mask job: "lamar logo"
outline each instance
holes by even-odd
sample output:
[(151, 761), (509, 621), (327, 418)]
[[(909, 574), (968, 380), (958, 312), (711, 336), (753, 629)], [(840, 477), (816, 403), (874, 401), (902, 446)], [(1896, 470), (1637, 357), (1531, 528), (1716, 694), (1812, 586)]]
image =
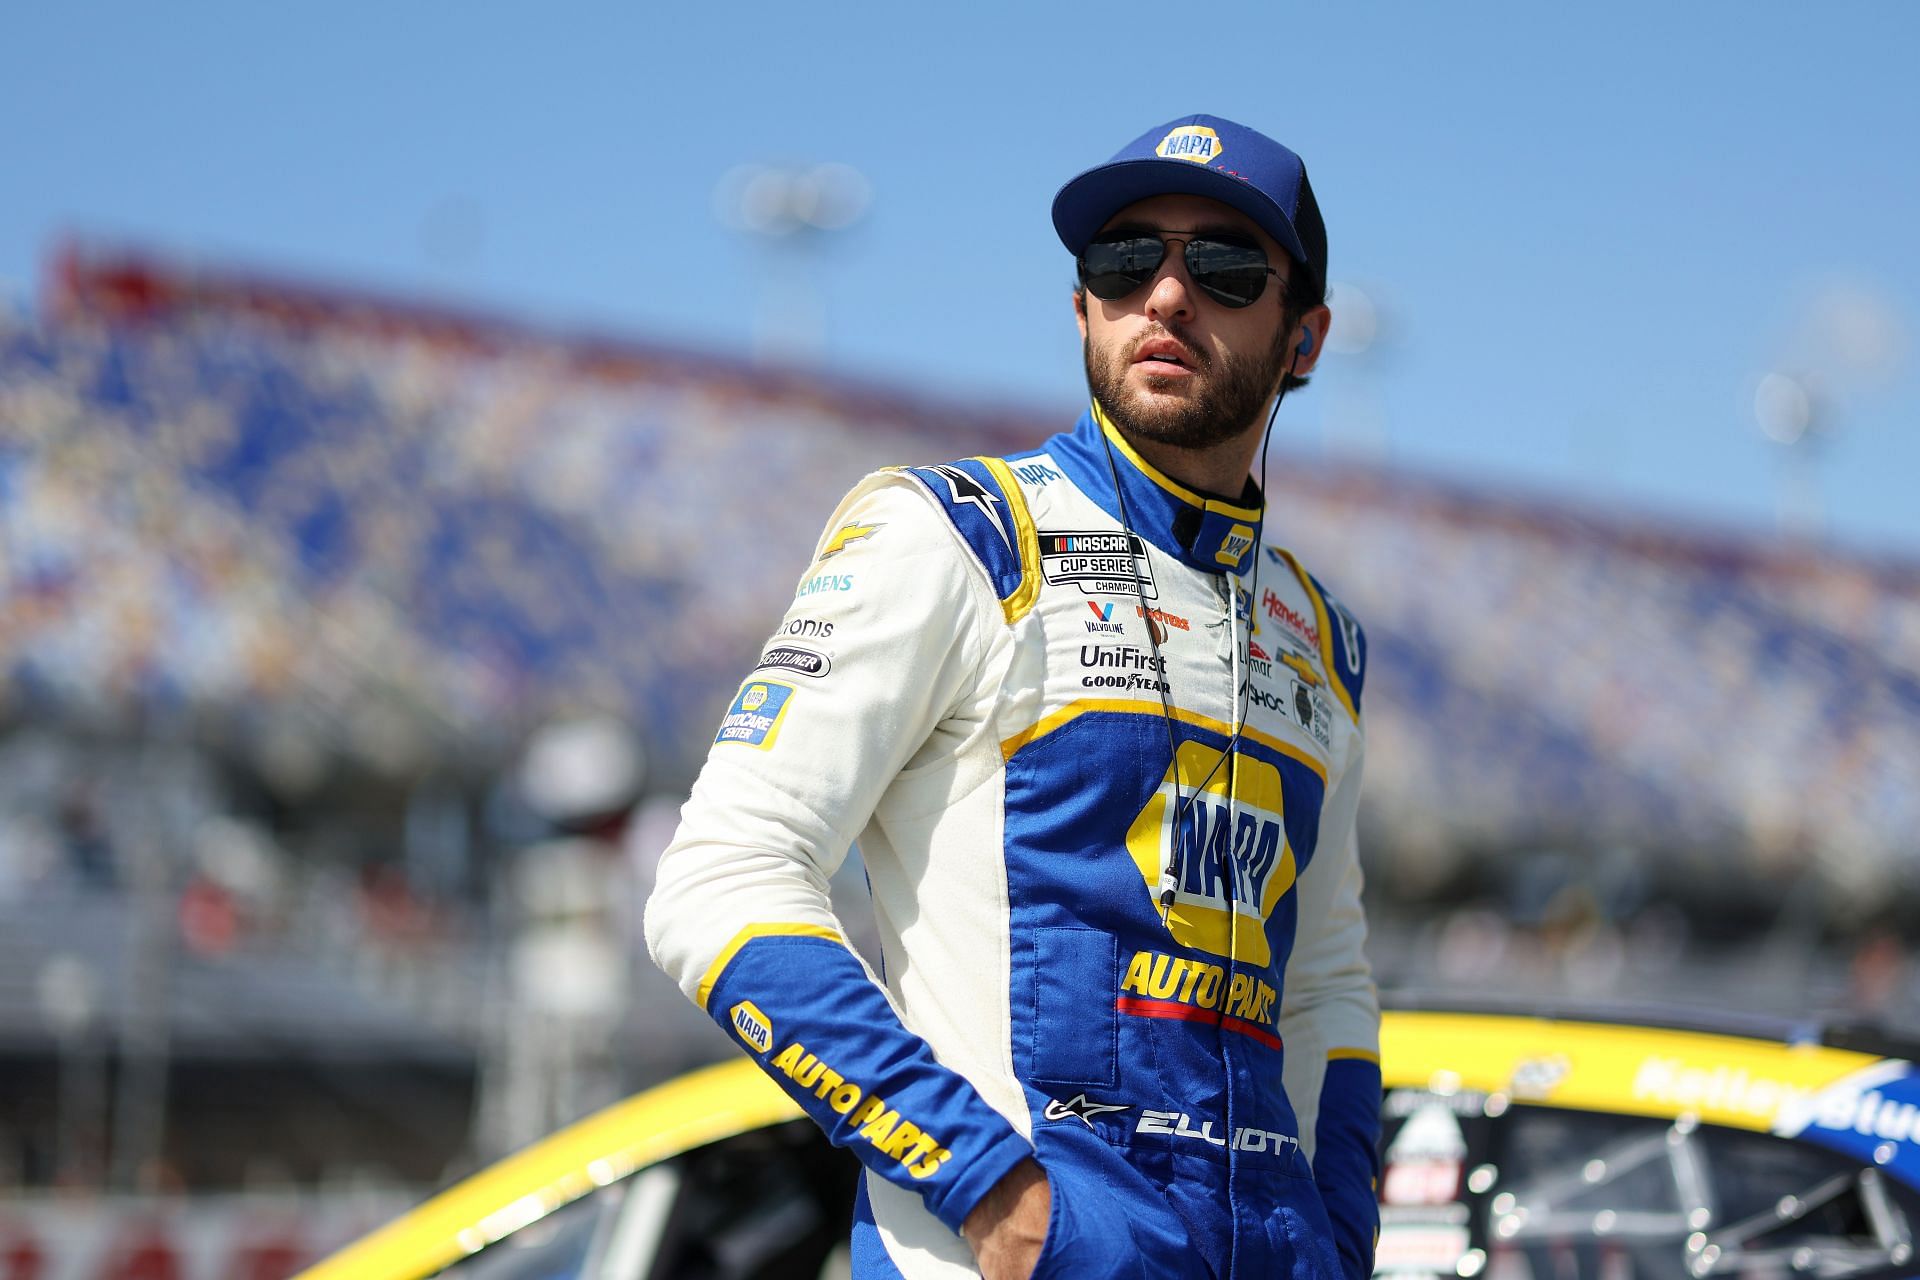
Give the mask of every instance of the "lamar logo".
[[(1224, 753), (1197, 742), (1183, 743), (1161, 784), (1128, 829), (1127, 844), (1151, 901), (1156, 902), (1162, 866), (1171, 865), (1176, 834), (1183, 854), (1173, 904), (1165, 917), (1170, 934), (1182, 946), (1233, 959), (1255, 969), (1267, 967), (1273, 959), (1264, 925), (1297, 878), (1296, 858), (1284, 835), (1282, 777), (1274, 765), (1240, 754), (1233, 769), (1217, 767)], [(1229, 779), (1236, 783), (1229, 805)]]
[(751, 1001), (741, 1001), (729, 1010), (732, 1025), (744, 1041), (760, 1053), (770, 1053), (773, 1041), (773, 1030), (769, 1019)]

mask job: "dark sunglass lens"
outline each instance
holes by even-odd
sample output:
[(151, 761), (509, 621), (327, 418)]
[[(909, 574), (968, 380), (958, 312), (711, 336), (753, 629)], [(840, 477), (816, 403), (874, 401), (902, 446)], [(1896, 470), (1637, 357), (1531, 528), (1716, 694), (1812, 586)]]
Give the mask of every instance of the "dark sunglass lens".
[(1189, 243), (1185, 254), (1188, 271), (1196, 284), (1215, 300), (1232, 307), (1244, 307), (1256, 301), (1263, 291), (1268, 277), (1266, 256), (1258, 247), (1205, 239), (1195, 239)]
[(1080, 259), (1080, 277), (1087, 290), (1103, 300), (1118, 300), (1137, 290), (1154, 276), (1164, 256), (1165, 245), (1157, 237), (1132, 237), (1114, 241), (1097, 241), (1087, 246)]

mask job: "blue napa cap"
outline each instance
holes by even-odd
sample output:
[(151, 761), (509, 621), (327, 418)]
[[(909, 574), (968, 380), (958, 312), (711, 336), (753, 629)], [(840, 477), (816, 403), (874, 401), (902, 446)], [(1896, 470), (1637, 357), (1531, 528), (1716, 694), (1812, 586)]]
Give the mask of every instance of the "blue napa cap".
[(1140, 135), (1106, 162), (1071, 178), (1053, 198), (1052, 219), (1062, 242), (1077, 258), (1103, 224), (1119, 210), (1139, 200), (1163, 194), (1189, 194), (1217, 200), (1246, 214), (1306, 269), (1323, 291), (1327, 277), (1326, 230), (1302, 160), (1292, 150), (1256, 131), (1220, 117), (1200, 114), (1180, 118)]

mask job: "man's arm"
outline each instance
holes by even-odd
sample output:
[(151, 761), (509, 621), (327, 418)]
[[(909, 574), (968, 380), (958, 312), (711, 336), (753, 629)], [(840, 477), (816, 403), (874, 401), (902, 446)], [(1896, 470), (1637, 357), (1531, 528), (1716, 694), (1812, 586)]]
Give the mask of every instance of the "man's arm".
[(1378, 1001), (1364, 949), (1366, 934), (1355, 828), (1361, 769), (1361, 746), (1357, 730), (1346, 765), (1323, 808), (1319, 848), (1299, 883), (1301, 928), (1286, 976), (1280, 1030), (1286, 1049), (1285, 1085), (1303, 1126), (1302, 1137), (1312, 1151), (1314, 1175), (1330, 1218), (1346, 1277), (1357, 1280), (1371, 1275), (1378, 1224), (1378, 1151), (1381, 1086)]
[(651, 955), (827, 1132), (875, 1173), (921, 1195), (930, 1210), (955, 1232), (998, 1181), (1033, 1154), (1030, 1143), (902, 1022), (887, 993), (849, 946), (829, 904), (828, 881), (894, 777), (918, 753), (978, 680), (992, 626), (1005, 624), (984, 577), (937, 509), (906, 478), (881, 475), (862, 482), (834, 516), (780, 628), (733, 702), (659, 869), (645, 924)]

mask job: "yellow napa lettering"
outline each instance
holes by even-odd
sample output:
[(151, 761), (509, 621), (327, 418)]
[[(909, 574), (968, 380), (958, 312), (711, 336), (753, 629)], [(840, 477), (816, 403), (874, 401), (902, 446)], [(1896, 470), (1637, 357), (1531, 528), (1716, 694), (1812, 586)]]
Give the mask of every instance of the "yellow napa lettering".
[(860, 1134), (879, 1147), (890, 1136), (900, 1119), (898, 1112), (889, 1108), (861, 1127)]
[(849, 1125), (857, 1129), (864, 1127), (868, 1122), (882, 1114), (887, 1109), (884, 1100), (877, 1096), (869, 1096), (856, 1112), (849, 1116)]
[(1209, 127), (1196, 125), (1184, 125), (1170, 131), (1156, 147), (1156, 155), (1166, 158), (1189, 160), (1204, 165), (1219, 157), (1225, 150), (1215, 130)]
[(936, 1148), (917, 1164), (908, 1169), (909, 1174), (916, 1179), (924, 1179), (933, 1175), (951, 1156), (950, 1150), (943, 1148)]
[(905, 1160), (907, 1151), (922, 1134), (918, 1127), (911, 1122), (903, 1119), (894, 1130), (884, 1141), (876, 1142), (877, 1148), (885, 1154), (897, 1160)]
[(793, 1074), (794, 1081), (803, 1087), (811, 1088), (824, 1070), (826, 1065), (809, 1053)]
[(1140, 950), (1134, 954), (1129, 964), (1127, 972), (1121, 983), (1120, 990), (1125, 991), (1136, 991), (1146, 995), (1148, 988), (1152, 961), (1155, 953)]
[(846, 1081), (836, 1088), (828, 1100), (829, 1104), (835, 1112), (844, 1115), (848, 1114), (864, 1095), (860, 1085)]
[(1226, 1001), (1226, 1012), (1232, 1016), (1243, 1016), (1242, 1009), (1251, 986), (1252, 979), (1250, 975), (1245, 973), (1235, 973), (1230, 985)]
[(772, 1062), (772, 1066), (779, 1069), (791, 1078), (804, 1057), (811, 1057), (802, 1044), (796, 1041), (783, 1050)]
[(1220, 983), (1225, 979), (1225, 970), (1222, 966), (1206, 965), (1192, 1002), (1202, 1009), (1212, 1009), (1217, 1006), (1220, 990)]
[(820, 1074), (818, 1083), (812, 1088), (817, 1097), (824, 1099), (832, 1091), (844, 1083), (844, 1078), (838, 1073), (829, 1068), (824, 1068)]
[[(1188, 882), (1176, 886), (1173, 905), (1166, 915), (1167, 929), (1180, 945), (1221, 957), (1232, 957), (1260, 969), (1273, 961), (1265, 924), (1298, 878), (1295, 854), (1285, 835), (1283, 785), (1277, 766), (1240, 753), (1235, 768), (1216, 767), (1225, 753), (1191, 740), (1181, 744), (1160, 785), (1128, 828), (1127, 847), (1157, 910), (1160, 871), (1168, 862), (1174, 836), (1175, 790), (1189, 800), (1184, 817), (1194, 835), (1186, 851), (1188, 877), (1202, 877), (1212, 868), (1218, 876), (1237, 875), (1230, 865), (1260, 866), (1252, 894), (1234, 893), (1230, 905), (1224, 889), (1199, 891)], [(1231, 842), (1231, 850), (1223, 858), (1218, 844)], [(1204, 842), (1197, 834), (1203, 824), (1207, 830)]]
[(1155, 998), (1163, 999), (1171, 996), (1177, 987), (1179, 979), (1187, 964), (1185, 960), (1176, 960), (1164, 954), (1156, 957), (1149, 994)]

